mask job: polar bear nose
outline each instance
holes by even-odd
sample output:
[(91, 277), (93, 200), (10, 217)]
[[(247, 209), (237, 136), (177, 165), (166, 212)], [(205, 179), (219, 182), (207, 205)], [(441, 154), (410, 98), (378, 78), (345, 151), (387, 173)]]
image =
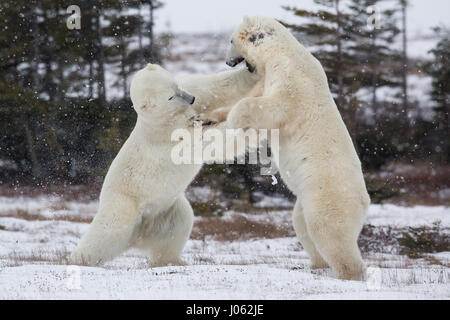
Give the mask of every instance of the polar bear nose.
[(228, 66), (233, 67), (235, 66), (244, 60), (244, 58), (240, 56), (238, 57), (237, 57), (230, 59), (227, 60), (226, 63)]
[(184, 91), (179, 89), (176, 94), (178, 96), (182, 99), (187, 103), (191, 105), (193, 104), (195, 100), (195, 96), (191, 95)]

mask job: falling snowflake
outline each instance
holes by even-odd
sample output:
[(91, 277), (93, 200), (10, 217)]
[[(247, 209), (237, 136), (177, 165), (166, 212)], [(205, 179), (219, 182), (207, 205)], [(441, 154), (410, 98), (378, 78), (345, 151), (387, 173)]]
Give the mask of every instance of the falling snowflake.
[(273, 175), (271, 176), (272, 178), (272, 183), (270, 184), (275, 185), (279, 182), (278, 181), (277, 178)]

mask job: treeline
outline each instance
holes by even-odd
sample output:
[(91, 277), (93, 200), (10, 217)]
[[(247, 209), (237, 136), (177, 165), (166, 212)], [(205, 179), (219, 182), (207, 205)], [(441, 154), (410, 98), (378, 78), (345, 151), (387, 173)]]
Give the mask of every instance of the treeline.
[[(434, 61), (412, 63), (408, 58), (407, 20), (408, 0), (315, 0), (317, 10), (309, 11), (293, 7), (283, 7), (298, 18), (298, 23), (285, 23), (301, 40), (307, 39), (314, 55), (320, 60), (326, 71), (331, 89), (335, 96), (337, 104), (351, 133), (355, 145), (365, 167), (376, 169), (391, 160), (409, 161), (418, 159), (432, 162), (446, 163), (450, 160), (449, 137), (449, 96), (450, 92), (449, 77), (450, 65), (449, 30), (444, 28), (435, 28), (436, 36), (440, 39), (436, 48), (432, 52)], [(430, 106), (420, 105), (419, 101), (413, 101), (408, 92), (408, 74), (422, 72), (432, 77), (432, 90), (428, 93), (424, 88), (422, 93), (432, 101)], [(422, 110), (432, 110), (431, 116), (424, 117)], [(388, 97), (386, 93), (394, 93), (394, 97)]]
[[(81, 14), (81, 29), (67, 29), (68, 7), (74, 3), (65, 0), (31, 1), (0, 1), (0, 160), (7, 160), (13, 164), (14, 170), (0, 169), (0, 184), (14, 182), (54, 183), (63, 182), (84, 183), (103, 178), (106, 169), (133, 127), (136, 118), (127, 93), (130, 74), (150, 62), (163, 63), (172, 37), (167, 34), (153, 34), (154, 14), (163, 4), (156, 0), (129, 1), (107, 0), (77, 1)], [(433, 163), (449, 164), (449, 113), (450, 44), (448, 29), (436, 29), (436, 34), (440, 39), (432, 53), (433, 61), (412, 63), (407, 56), (407, 40), (404, 36), (407, 0), (316, 0), (316, 10), (311, 11), (286, 7), (298, 23), (286, 24), (298, 38), (308, 46), (325, 67), (332, 91), (366, 169), (377, 169), (389, 161), (426, 160)], [(270, 192), (279, 191), (283, 184), (273, 186), (271, 178), (261, 177), (256, 166), (233, 166), (207, 165), (197, 179), (197, 183), (217, 184), (222, 191), (238, 197), (244, 192), (252, 202), (252, 190), (266, 189)], [(410, 98), (407, 88), (407, 75), (413, 72), (427, 73), (432, 79), (432, 90), (425, 93), (433, 103), (428, 109), (433, 111), (431, 117), (422, 116), (420, 103)], [(380, 19), (378, 27), (367, 8), (372, 5), (380, 5)], [(396, 92), (394, 99), (386, 96), (386, 92)], [(393, 44), (403, 43), (403, 48)]]
[[(329, 86), (349, 131), (366, 172), (378, 170), (384, 165), (393, 161), (405, 163), (424, 162), (431, 168), (448, 164), (450, 160), (449, 120), (450, 70), (450, 34), (447, 28), (435, 28), (435, 35), (439, 40), (432, 52), (432, 61), (414, 61), (408, 58), (408, 44), (406, 19), (409, 3), (405, 0), (314, 0), (317, 9), (309, 11), (298, 7), (282, 7), (293, 14), (294, 23), (282, 22), (317, 57), (324, 67), (329, 81)], [(205, 166), (197, 181), (221, 190), (224, 195), (230, 198), (248, 199), (251, 203), (257, 201), (254, 191), (291, 195), (277, 174), (275, 185), (271, 177), (261, 176), (256, 166), (223, 165)], [(419, 89), (430, 105), (423, 105), (424, 101), (416, 101), (408, 92), (408, 76), (422, 73), (432, 78), (432, 86), (429, 92), (424, 88)], [(392, 183), (379, 184), (376, 180), (367, 179), (368, 190), (375, 202), (395, 195), (397, 191)]]
[(153, 32), (154, 12), (162, 6), (161, 2), (152, 0), (134, 1), (104, 0), (76, 1), (80, 9), (80, 29), (67, 28), (67, 20), (73, 12), (66, 10), (74, 1), (57, 0), (53, 1), (0, 1), (0, 159), (12, 161), (17, 169), (12, 172), (1, 170), (0, 181), (6, 181), (13, 178), (18, 181), (55, 182), (59, 180), (81, 182), (90, 177), (103, 174), (105, 168), (129, 133), (134, 123), (135, 117), (128, 95), (128, 76), (134, 71), (142, 67), (148, 62), (161, 62), (169, 37), (165, 35), (155, 36)]

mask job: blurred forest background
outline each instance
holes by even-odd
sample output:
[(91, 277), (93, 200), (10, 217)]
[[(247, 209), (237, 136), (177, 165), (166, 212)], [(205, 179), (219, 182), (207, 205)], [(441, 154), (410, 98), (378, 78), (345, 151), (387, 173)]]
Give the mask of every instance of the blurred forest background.
[[(225, 58), (229, 34), (188, 34), (154, 33), (158, 10), (165, 5), (163, 1), (76, 0), (81, 9), (81, 29), (68, 30), (66, 21), (70, 14), (65, 11), (74, 1), (0, 0), (0, 185), (5, 187), (60, 190), (69, 185), (84, 185), (97, 192), (108, 166), (133, 128), (136, 118), (128, 93), (129, 80), (133, 73), (149, 62), (160, 63), (174, 73), (205, 73), (226, 69)], [(316, 0), (316, 10), (309, 11), (291, 7), (283, 7), (298, 19), (298, 23), (285, 23), (299, 40), (321, 61), (327, 73), (331, 89), (362, 161), (367, 183), (373, 202), (398, 201), (409, 203), (450, 204), (449, 96), (450, 92), (450, 30), (444, 26), (438, 26), (432, 31), (437, 42), (430, 59), (409, 58), (408, 40), (405, 35), (408, 0)], [(254, 203), (262, 195), (291, 196), (278, 177), (276, 185), (272, 177), (260, 176), (257, 165), (206, 165), (192, 185), (209, 185), (219, 197)], [(366, 9), (373, 4), (380, 4), (380, 28), (368, 28), (367, 22), (371, 15)], [(216, 201), (203, 207), (205, 211), (220, 203)], [(410, 95), (411, 87), (421, 91), (419, 95)], [(202, 208), (193, 208), (200, 215)]]

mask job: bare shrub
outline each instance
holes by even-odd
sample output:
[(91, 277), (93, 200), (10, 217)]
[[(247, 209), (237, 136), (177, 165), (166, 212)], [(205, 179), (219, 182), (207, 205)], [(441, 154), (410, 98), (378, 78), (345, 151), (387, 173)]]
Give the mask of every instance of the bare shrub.
[(433, 253), (446, 251), (450, 251), (450, 237), (447, 233), (443, 232), (440, 221), (436, 221), (431, 228), (426, 226), (418, 227), (409, 227), (407, 232), (403, 232), (401, 237), (397, 238), (398, 242), (402, 248), (402, 252), (406, 254), (411, 258), (422, 258), (424, 253)]
[(379, 227), (369, 224), (365, 224), (362, 230), (358, 239), (358, 244), (362, 251), (368, 253), (368, 252), (385, 253), (395, 253), (399, 251), (398, 244), (396, 237), (400, 234), (401, 230), (395, 230), (390, 226), (385, 226)]

